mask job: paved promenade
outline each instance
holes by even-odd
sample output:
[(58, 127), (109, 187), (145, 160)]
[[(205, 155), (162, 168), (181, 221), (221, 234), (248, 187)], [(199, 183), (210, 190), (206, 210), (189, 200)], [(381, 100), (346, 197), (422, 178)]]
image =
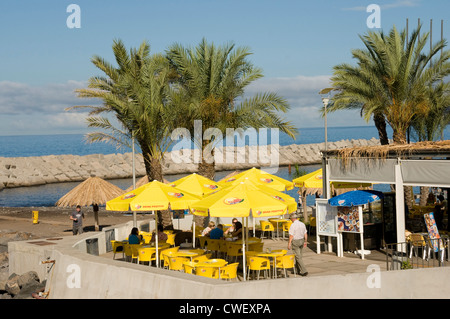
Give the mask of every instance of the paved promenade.
[[(308, 277), (335, 275), (343, 275), (353, 273), (366, 273), (369, 265), (377, 265), (380, 267), (380, 271), (386, 271), (386, 256), (381, 252), (372, 250), (370, 255), (366, 255), (364, 260), (358, 255), (346, 252), (343, 257), (337, 257), (336, 253), (324, 252), (317, 254), (316, 251), (315, 236), (310, 236), (308, 247), (304, 250), (303, 259), (308, 271)], [(279, 249), (287, 249), (288, 241), (289, 240), (280, 238), (281, 239), (263, 239), (264, 245), (264, 249), (269, 248), (272, 250)], [(106, 258), (113, 258), (113, 253), (110, 252), (100, 256)], [(288, 276), (293, 277), (293, 272), (288, 271)], [(120, 259), (122, 255), (116, 255), (116, 259)], [(293, 254), (292, 250), (287, 253), (289, 254)], [(324, 247), (322, 243), (322, 251)]]

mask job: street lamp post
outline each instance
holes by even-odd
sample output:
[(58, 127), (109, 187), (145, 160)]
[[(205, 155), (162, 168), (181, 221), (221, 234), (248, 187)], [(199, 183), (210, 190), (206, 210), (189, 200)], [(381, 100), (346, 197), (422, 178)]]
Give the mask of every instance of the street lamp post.
[(329, 102), (329, 98), (322, 98), (322, 99), (324, 106), (324, 116), (325, 134), (325, 151), (327, 151), (328, 150), (327, 145), (327, 106)]

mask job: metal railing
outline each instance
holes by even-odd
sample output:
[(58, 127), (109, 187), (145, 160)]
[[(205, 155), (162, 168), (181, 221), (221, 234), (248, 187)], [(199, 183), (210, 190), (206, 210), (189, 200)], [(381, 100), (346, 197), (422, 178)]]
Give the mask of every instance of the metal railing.
[(386, 247), (386, 270), (412, 269), (423, 268), (442, 267), (447, 266), (449, 260), (450, 248), (450, 240), (447, 236), (439, 239), (431, 239), (425, 236), (423, 240), (411, 241), (401, 243), (387, 244)]

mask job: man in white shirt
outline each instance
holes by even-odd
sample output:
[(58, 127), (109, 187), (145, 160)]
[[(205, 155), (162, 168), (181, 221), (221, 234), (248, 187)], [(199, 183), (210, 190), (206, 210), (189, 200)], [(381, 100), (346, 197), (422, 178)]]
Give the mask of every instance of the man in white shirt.
[(293, 223), (291, 225), (289, 229), (289, 237), (288, 250), (292, 249), (294, 252), (296, 260), (296, 265), (295, 263), (296, 271), (302, 276), (306, 276), (308, 273), (302, 259), (302, 254), (303, 248), (307, 247), (307, 232), (305, 224), (298, 220), (298, 217), (296, 213), (292, 213), (289, 217)]

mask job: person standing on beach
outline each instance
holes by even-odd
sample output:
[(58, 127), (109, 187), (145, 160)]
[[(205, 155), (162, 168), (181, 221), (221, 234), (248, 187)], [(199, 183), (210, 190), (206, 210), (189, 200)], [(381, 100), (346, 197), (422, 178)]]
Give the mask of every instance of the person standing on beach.
[(83, 224), (84, 214), (81, 210), (81, 206), (79, 204), (76, 208), (76, 209), (69, 217), (73, 222), (73, 235), (82, 234), (83, 232)]
[(298, 217), (296, 213), (291, 213), (289, 217), (293, 223), (291, 225), (289, 229), (289, 235), (288, 250), (292, 249), (294, 252), (296, 261), (295, 266), (298, 273), (302, 276), (306, 276), (308, 273), (303, 261), (302, 256), (303, 248), (306, 248), (307, 244), (307, 232), (305, 224), (298, 220)]

